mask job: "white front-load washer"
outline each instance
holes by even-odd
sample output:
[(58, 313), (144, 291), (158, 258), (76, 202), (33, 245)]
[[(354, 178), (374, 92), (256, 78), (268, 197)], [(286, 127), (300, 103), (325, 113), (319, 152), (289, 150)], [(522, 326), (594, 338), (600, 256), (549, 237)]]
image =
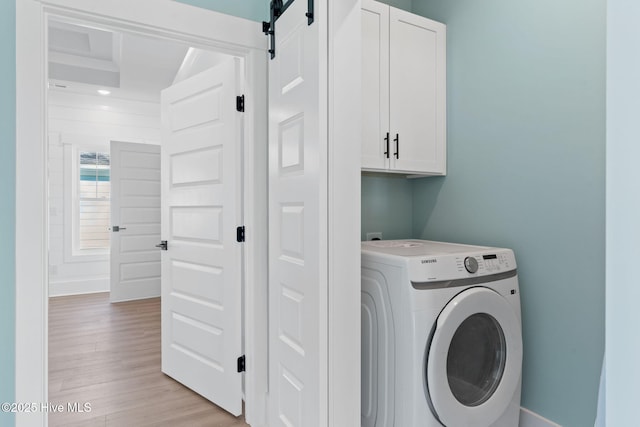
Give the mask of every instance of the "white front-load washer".
[(420, 240), (395, 240), (362, 242), (362, 394), (361, 427), (518, 427), (521, 386), (522, 346), (520, 299), (515, 257), (510, 249), (475, 246)]

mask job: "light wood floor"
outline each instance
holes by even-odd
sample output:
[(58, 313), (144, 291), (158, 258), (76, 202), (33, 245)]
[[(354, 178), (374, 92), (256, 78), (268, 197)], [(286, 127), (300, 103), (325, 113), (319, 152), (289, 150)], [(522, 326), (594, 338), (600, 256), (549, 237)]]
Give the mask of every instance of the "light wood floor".
[[(115, 426), (119, 427), (138, 426), (188, 426), (235, 427), (246, 426), (243, 416), (236, 418), (165, 375), (161, 373), (160, 342), (160, 298), (114, 304), (110, 304), (108, 293), (51, 298), (49, 304), (49, 402), (64, 405), (64, 413), (49, 413), (49, 426)], [(71, 413), (67, 411), (67, 403), (90, 404), (91, 412)]]

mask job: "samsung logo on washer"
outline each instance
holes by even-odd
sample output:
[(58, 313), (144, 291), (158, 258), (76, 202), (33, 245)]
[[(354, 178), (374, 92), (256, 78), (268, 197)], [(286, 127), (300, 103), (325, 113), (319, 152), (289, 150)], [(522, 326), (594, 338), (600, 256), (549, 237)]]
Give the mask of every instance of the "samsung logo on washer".
[(425, 259), (421, 260), (422, 265), (423, 264), (426, 264), (437, 263), (437, 259)]

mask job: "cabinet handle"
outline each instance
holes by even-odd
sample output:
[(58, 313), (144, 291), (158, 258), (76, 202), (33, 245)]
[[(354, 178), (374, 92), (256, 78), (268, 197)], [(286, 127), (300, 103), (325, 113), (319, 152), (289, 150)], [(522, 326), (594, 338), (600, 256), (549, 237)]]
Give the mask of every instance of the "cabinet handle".
[(396, 150), (394, 154), (395, 158), (398, 159), (399, 159), (399, 134), (397, 133), (395, 138), (394, 141), (396, 144)]
[(384, 155), (387, 157), (385, 158), (389, 158), (389, 138), (390, 136), (388, 131), (386, 134), (386, 137), (384, 138), (386, 149), (384, 153)]

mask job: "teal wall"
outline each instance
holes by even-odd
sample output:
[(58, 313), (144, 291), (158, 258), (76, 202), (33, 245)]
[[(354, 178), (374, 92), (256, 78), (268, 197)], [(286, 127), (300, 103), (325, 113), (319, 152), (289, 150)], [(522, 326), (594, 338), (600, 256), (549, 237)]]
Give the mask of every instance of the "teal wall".
[(412, 10), (412, 0), (378, 0), (382, 3), (384, 3), (403, 10), (410, 11)]
[(514, 248), (518, 262), (522, 302), (524, 350), (522, 406), (566, 427), (582, 427), (594, 424), (598, 385), (604, 346), (605, 271), (604, 267), (605, 209), (605, 0), (482, 0), (413, 0), (413, 11), (448, 24), (448, 176), (444, 178), (424, 178), (413, 182), (413, 230), (416, 237)]
[(177, 0), (177, 1), (195, 6), (213, 10), (224, 13), (245, 18), (256, 21), (268, 20), (269, 14), (269, 0)]
[(411, 206), (413, 196), (411, 182), (403, 177), (390, 175), (389, 177), (381, 176), (362, 176), (361, 199), (361, 214), (362, 240), (365, 240), (366, 232), (383, 232), (383, 239), (402, 239), (411, 238), (413, 233), (412, 226), (412, 211), (406, 207)]
[[(0, 201), (0, 272), (0, 402), (13, 402), (15, 385), (15, 140), (15, 1), (1, 1), (0, 6)], [(10, 426), (14, 424), (14, 416), (0, 411), (0, 426)]]

